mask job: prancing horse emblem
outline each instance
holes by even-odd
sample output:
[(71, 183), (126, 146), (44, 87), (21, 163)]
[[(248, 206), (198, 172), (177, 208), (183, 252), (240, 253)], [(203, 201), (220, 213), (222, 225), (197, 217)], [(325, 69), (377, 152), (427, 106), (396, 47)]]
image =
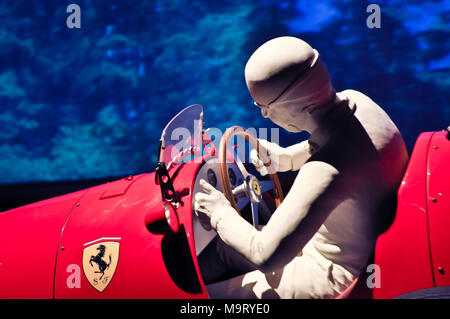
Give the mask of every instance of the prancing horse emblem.
[(100, 278), (99, 277), (100, 281), (103, 278), (105, 270), (110, 266), (111, 262), (111, 253), (109, 256), (109, 263), (106, 263), (102, 258), (104, 257), (106, 248), (104, 245), (99, 245), (96, 249), (100, 251), (99, 252), (96, 256), (91, 256), (90, 260), (89, 262), (91, 266), (93, 266), (92, 262), (96, 263), (98, 265), (99, 271), (95, 271), (95, 273), (100, 273), (102, 274)]
[[(102, 292), (109, 284), (115, 272), (118, 263), (120, 243), (117, 241), (111, 241), (111, 238), (100, 238), (100, 239), (87, 243), (83, 251), (83, 270), (88, 281), (97, 291)], [(119, 238), (113, 238), (114, 239), (121, 239)]]

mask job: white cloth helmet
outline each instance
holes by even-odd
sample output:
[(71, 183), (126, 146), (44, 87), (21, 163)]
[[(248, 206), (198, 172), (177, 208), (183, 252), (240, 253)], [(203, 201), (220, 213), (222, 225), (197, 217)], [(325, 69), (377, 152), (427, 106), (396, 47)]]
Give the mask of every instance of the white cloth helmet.
[(329, 74), (321, 60), (318, 52), (303, 40), (293, 37), (286, 36), (273, 39), (265, 43), (256, 50), (247, 62), (245, 69), (245, 77), (248, 89), (257, 106), (261, 107), (263, 116), (268, 117), (274, 122), (290, 131), (300, 131), (307, 128), (305, 114), (314, 112), (336, 99), (336, 94), (331, 82)]

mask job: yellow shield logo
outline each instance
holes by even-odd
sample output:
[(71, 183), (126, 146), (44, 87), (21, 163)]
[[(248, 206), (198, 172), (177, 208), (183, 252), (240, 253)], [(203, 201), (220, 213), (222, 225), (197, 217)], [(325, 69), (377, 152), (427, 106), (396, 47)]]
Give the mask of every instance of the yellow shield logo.
[(253, 181), (252, 185), (253, 187), (253, 189), (257, 196), (258, 194), (258, 196), (261, 195), (261, 190), (258, 182), (257, 181)]
[(89, 282), (97, 291), (102, 292), (104, 291), (111, 281), (117, 267), (119, 256), (120, 243), (116, 241), (101, 241), (101, 239), (86, 244), (83, 253), (83, 270), (86, 277)]

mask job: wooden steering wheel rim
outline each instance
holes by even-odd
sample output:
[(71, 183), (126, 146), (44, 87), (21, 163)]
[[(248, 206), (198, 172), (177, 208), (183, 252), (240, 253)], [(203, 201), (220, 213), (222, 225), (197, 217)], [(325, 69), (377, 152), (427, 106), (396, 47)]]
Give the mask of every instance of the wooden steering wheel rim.
[[(227, 158), (227, 146), (228, 142), (233, 136), (238, 135), (243, 137), (258, 151), (258, 156), (262, 159), (266, 166), (270, 166), (270, 161), (267, 150), (261, 145), (256, 137), (242, 127), (238, 126), (234, 126), (227, 129), (222, 137), (219, 147), (218, 162), (218, 169), (224, 195), (228, 199), (235, 210), (240, 214), (237, 204), (233, 195), (228, 171)], [(276, 208), (280, 205), (284, 198), (280, 182), (276, 173), (272, 174), (268, 174), (273, 183), (274, 187), (275, 202)]]

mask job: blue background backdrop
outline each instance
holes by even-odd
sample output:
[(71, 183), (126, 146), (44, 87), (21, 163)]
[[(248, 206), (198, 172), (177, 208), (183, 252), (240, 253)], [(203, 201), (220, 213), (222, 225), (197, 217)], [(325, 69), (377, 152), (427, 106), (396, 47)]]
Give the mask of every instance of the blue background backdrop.
[[(206, 126), (224, 128), (234, 125), (249, 127), (271, 127), (271, 122), (261, 117), (257, 108), (253, 106), (244, 81), (244, 66), (251, 53), (264, 42), (276, 36), (291, 35), (304, 39), (320, 52), (331, 74), (335, 87), (338, 91), (350, 88), (362, 91), (385, 109), (400, 129), (410, 151), (420, 132), (444, 129), (450, 124), (450, 1), (380, 0), (376, 2), (381, 8), (381, 29), (369, 29), (366, 25), (368, 1), (317, 1), (233, 0), (224, 2), (167, 0), (162, 1), (98, 0), (55, 1), (47, 0), (13, 1), (2, 0), (0, 7), (0, 183), (89, 179), (154, 171), (159, 136), (167, 121), (182, 108), (195, 102), (204, 105)], [(81, 29), (67, 29), (66, 24), (66, 6), (74, 2), (81, 6)], [(279, 140), (283, 146), (299, 141), (299, 135), (283, 133)]]

